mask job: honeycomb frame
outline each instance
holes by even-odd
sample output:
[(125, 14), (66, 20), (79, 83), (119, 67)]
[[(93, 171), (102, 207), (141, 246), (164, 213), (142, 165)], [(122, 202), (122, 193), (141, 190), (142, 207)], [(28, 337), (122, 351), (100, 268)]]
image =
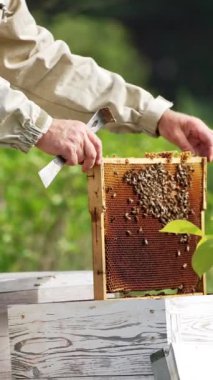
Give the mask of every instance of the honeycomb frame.
[[(183, 196), (176, 196), (178, 204), (183, 197), (184, 210), (188, 210), (188, 214), (183, 212), (183, 218), (191, 221), (204, 231), (204, 211), (206, 207), (206, 159), (198, 157), (158, 157), (154, 155), (146, 158), (104, 158), (102, 165), (96, 166), (88, 172), (88, 180), (89, 211), (91, 215), (92, 229), (93, 268), (94, 282), (94, 296), (97, 300), (109, 298), (112, 293), (117, 297), (161, 295), (166, 295), (165, 289), (174, 290), (176, 294), (206, 294), (206, 286), (205, 275), (200, 280), (191, 267), (191, 259), (198, 241), (198, 237), (189, 235), (184, 243), (184, 236), (176, 236), (172, 234), (163, 234), (158, 232), (168, 221), (163, 214), (156, 213), (157, 202), (153, 202), (154, 190), (159, 182), (159, 178), (163, 178), (163, 193), (167, 185), (165, 178), (169, 177), (168, 183), (176, 189), (170, 189), (171, 193), (166, 200), (167, 204), (172, 196), (172, 191)], [(125, 177), (129, 180), (128, 175), (133, 178), (135, 184), (135, 177), (138, 172), (142, 177), (142, 183), (144, 183), (144, 174), (150, 181), (150, 173), (154, 176), (155, 181), (150, 191), (153, 206), (148, 205), (148, 212), (144, 208), (146, 204), (144, 199), (137, 194), (137, 188), (129, 184)], [(184, 172), (185, 168), (191, 168), (190, 181), (187, 189), (189, 202), (193, 209), (187, 209), (186, 187), (177, 192), (179, 175)], [(184, 183), (183, 173), (179, 183)], [(153, 213), (153, 207), (155, 211), (154, 216), (148, 213)]]

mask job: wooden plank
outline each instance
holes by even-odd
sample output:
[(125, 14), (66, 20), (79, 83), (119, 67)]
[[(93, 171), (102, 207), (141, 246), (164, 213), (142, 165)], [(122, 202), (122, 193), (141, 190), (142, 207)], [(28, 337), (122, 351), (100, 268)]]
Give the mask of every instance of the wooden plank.
[(100, 165), (102, 167), (96, 166), (88, 172), (88, 187), (89, 209), (91, 215), (92, 225), (92, 238), (93, 260), (94, 289), (94, 298), (97, 300), (102, 300), (106, 299), (106, 285), (105, 262), (105, 252), (104, 229), (104, 216), (105, 208), (104, 185), (104, 165)]
[(42, 273), (4, 274), (0, 275), (0, 305), (27, 303), (60, 302), (78, 300), (87, 300), (94, 299), (92, 271), (74, 271), (72, 272), (52, 272)]
[[(120, 376), (100, 376), (102, 377), (96, 376), (88, 376), (80, 377), (81, 378), (85, 380), (122, 380), (120, 379), (129, 380), (154, 380), (154, 376), (152, 374), (151, 376), (149, 375), (130, 376), (126, 376), (122, 375), (122, 377)], [(63, 377), (63, 380), (74, 380), (79, 380), (79, 377), (74, 377), (72, 377), (72, 379), (69, 377), (67, 378)], [(62, 378), (54, 377), (54, 380), (62, 380)], [(42, 380), (50, 380), (49, 376), (48, 378), (42, 378)], [(39, 380), (40, 378), (40, 377), (38, 378), (34, 378), (34, 380)], [(4, 377), (4, 380), (11, 380), (11, 378), (5, 379)], [(3, 378), (1, 379), (3, 380)]]
[(8, 334), (7, 313), (7, 308), (1, 305), (0, 310), (0, 379), (5, 380), (11, 380), (11, 368), (10, 357), (9, 338)]
[(11, 380), (10, 363), (10, 355), (8, 329), (7, 314), (7, 304), (13, 304), (34, 303), (68, 301), (93, 299), (93, 277), (91, 271), (73, 271), (71, 272), (35, 272), (13, 273), (4, 273), (0, 274), (0, 379), (5, 380)]
[(178, 342), (187, 343), (213, 343), (213, 295), (209, 295), (205, 296), (199, 296), (177, 297), (169, 298), (165, 299), (166, 305), (167, 332), (168, 334), (168, 343), (180, 343)]
[(0, 379), (3, 380), (15, 380), (14, 377), (13, 379), (11, 373), (5, 372), (0, 372)]
[(0, 273), (0, 292), (7, 292), (25, 290), (33, 290), (35, 286), (42, 286), (42, 288), (55, 288), (63, 286), (73, 286), (73, 287), (85, 285), (86, 286), (92, 284), (92, 271), (67, 271), (63, 272), (29, 272), (7, 273)]
[(152, 379), (151, 363), (149, 358), (151, 353), (159, 349), (166, 344), (166, 326), (164, 300), (137, 300), (117, 300), (76, 302), (60, 304), (19, 305), (9, 307), (9, 331), (11, 344), (12, 370), (13, 376), (17, 379), (21, 378), (36, 379), (75, 378), (114, 378), (141, 378)]

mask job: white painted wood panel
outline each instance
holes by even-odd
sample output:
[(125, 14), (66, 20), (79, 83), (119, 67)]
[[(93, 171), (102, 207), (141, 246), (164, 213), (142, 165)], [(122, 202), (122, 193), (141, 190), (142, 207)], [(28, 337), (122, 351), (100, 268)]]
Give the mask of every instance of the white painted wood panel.
[(105, 301), (76, 302), (59, 304), (18, 305), (9, 307), (9, 330), (11, 342), (12, 372), (16, 379), (25, 378), (29, 379), (62, 378), (72, 379), (76, 377), (88, 378), (105, 376), (111, 379), (117, 376), (122, 378), (134, 376), (141, 378), (145, 376), (152, 379), (150, 359), (150, 354), (166, 344), (166, 326), (164, 300), (111, 300)]
[(165, 299), (166, 305), (166, 313), (168, 336), (168, 343), (178, 343), (182, 342), (191, 343), (196, 343), (200, 342), (212, 344), (212, 353), (213, 351), (213, 295), (206, 296), (197, 296), (175, 297)]
[(213, 380), (213, 371), (212, 360), (213, 348), (212, 344), (207, 344), (198, 342), (200, 343), (182, 343), (172, 344), (173, 348), (174, 356), (178, 373), (181, 380)]

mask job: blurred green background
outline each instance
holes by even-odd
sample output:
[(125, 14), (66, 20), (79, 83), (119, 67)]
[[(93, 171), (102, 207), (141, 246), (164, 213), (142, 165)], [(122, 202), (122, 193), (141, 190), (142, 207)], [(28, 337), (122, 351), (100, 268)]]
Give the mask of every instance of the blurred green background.
[[(159, 94), (176, 103), (174, 109), (201, 117), (209, 126), (213, 126), (213, 55), (211, 43), (213, 29), (212, 20), (213, 4), (210, 0), (203, 3), (195, 0), (173, 2), (152, 0), (146, 1), (134, 0), (63, 0), (31, 1), (28, 5), (38, 23), (50, 29), (56, 38), (65, 40), (69, 45), (73, 53), (94, 57), (99, 64), (110, 70), (118, 72), (128, 81), (148, 89), (155, 96)], [(17, 151), (2, 149), (0, 153), (1, 160), (0, 229), (0, 272), (11, 271), (91, 269), (92, 263), (90, 225), (90, 216), (88, 211), (87, 188), (86, 178), (79, 167), (65, 167), (48, 190), (44, 189), (37, 174), (38, 170), (51, 160), (48, 156), (33, 148), (29, 154), (25, 155)], [(116, 135), (103, 131), (99, 135), (103, 143), (104, 155), (116, 155), (126, 157), (142, 157), (145, 152), (177, 149), (161, 138), (155, 139), (142, 135)], [(206, 215), (206, 233), (213, 233), (213, 164), (208, 164), (208, 207)], [(213, 270), (208, 275), (208, 290), (213, 293)]]

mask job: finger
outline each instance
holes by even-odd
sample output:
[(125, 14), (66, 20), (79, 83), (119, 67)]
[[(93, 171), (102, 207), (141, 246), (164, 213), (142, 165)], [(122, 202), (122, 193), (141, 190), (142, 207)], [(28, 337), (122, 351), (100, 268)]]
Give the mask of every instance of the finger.
[(195, 153), (195, 150), (193, 146), (189, 141), (185, 135), (180, 129), (177, 134), (174, 131), (174, 143), (178, 145), (183, 151), (192, 151), (190, 152)]
[(96, 151), (94, 146), (86, 134), (84, 142), (84, 154), (85, 152), (84, 160), (82, 168), (83, 171), (87, 171), (93, 167), (96, 161), (96, 155), (97, 157)]
[(82, 165), (84, 161), (85, 158), (84, 151), (83, 149), (78, 149), (77, 154), (78, 160), (78, 164)]
[(202, 150), (204, 151), (203, 154), (205, 156), (206, 156), (209, 162), (213, 161), (213, 131), (209, 129), (208, 129), (204, 137), (205, 137), (205, 140), (203, 144), (202, 143), (203, 148), (205, 147), (205, 149)]
[(211, 130), (203, 124), (200, 124), (196, 135), (195, 132), (195, 128), (193, 129), (194, 135), (191, 133), (189, 137), (189, 140), (191, 144), (194, 148), (196, 154), (201, 155), (199, 156), (207, 157), (208, 161), (212, 161), (213, 159), (213, 135)]
[(94, 162), (98, 165), (100, 165), (102, 161), (102, 143), (100, 139), (92, 132), (90, 132), (92, 131), (88, 132), (88, 137), (92, 143), (95, 148), (96, 152), (96, 162)]
[(73, 148), (72, 147), (69, 151), (69, 154), (67, 155), (66, 162), (67, 165), (73, 166), (78, 164), (78, 156), (76, 150)]
[(212, 147), (211, 145), (210, 150), (208, 157), (209, 162), (212, 162), (213, 160), (213, 145)]
[(213, 161), (213, 145), (211, 144), (207, 147), (203, 147), (203, 145), (201, 150), (200, 148), (200, 155), (202, 156), (206, 156), (208, 161), (211, 162)]

